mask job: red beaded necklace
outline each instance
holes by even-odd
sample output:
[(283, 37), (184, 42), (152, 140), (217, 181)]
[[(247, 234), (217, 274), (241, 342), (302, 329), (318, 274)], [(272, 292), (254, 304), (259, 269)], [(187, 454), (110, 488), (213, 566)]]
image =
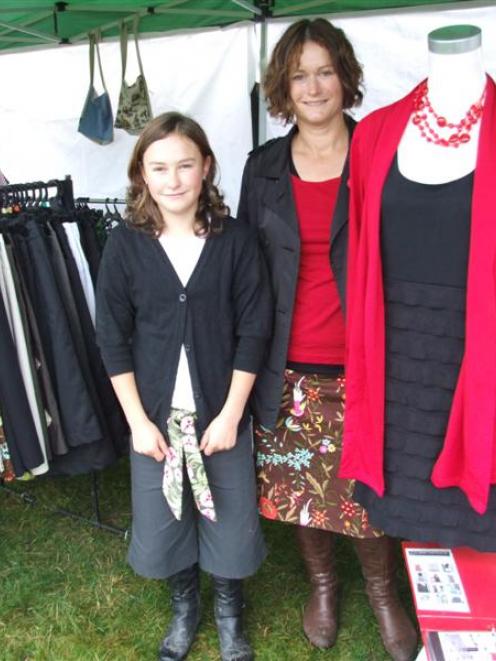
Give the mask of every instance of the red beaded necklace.
[[(428, 142), (445, 147), (452, 147), (457, 148), (462, 144), (468, 143), (471, 139), (470, 133), (474, 125), (478, 123), (482, 115), (485, 97), (485, 89), (478, 101), (471, 105), (464, 117), (457, 123), (448, 122), (446, 118), (437, 114), (432, 107), (428, 97), (428, 86), (426, 80), (418, 88), (414, 97), (414, 113), (412, 117), (412, 121), (419, 129), (421, 136)], [(429, 115), (431, 115), (440, 129), (450, 129), (450, 134), (447, 138), (443, 138), (429, 123)]]

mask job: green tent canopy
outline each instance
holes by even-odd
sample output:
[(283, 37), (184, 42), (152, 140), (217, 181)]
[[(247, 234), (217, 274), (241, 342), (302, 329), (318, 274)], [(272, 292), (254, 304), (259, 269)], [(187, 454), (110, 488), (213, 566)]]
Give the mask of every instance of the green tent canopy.
[(269, 17), (292, 17), (314, 14), (352, 13), (366, 10), (395, 9), (412, 6), (446, 4), (464, 6), (473, 5), (474, 1), (430, 0), (169, 0), (162, 2), (151, 0), (74, 0), (49, 3), (45, 0), (0, 0), (0, 53), (28, 48), (79, 43), (86, 40), (89, 32), (100, 28), (103, 37), (117, 37), (121, 21), (132, 21), (136, 15), (140, 16), (139, 32), (159, 34), (173, 31), (223, 26), (246, 20), (262, 20)]

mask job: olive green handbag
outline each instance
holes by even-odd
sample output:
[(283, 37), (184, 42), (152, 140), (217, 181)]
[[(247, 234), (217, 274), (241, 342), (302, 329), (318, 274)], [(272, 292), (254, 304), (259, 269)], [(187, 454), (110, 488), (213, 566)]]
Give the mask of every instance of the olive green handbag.
[(139, 18), (136, 18), (133, 24), (133, 30), (137, 57), (140, 73), (134, 83), (130, 85), (127, 84), (125, 78), (127, 58), (128, 30), (125, 23), (121, 23), (120, 37), (122, 65), (122, 80), (117, 113), (114, 125), (117, 128), (121, 128), (132, 134), (138, 134), (144, 126), (152, 117), (151, 107), (148, 90), (143, 71), (138, 42), (138, 24)]

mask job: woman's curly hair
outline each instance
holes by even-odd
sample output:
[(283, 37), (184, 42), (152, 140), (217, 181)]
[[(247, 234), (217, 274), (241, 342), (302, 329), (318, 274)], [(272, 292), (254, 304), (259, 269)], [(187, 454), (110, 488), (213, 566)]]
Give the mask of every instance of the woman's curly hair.
[(129, 186), (127, 192), (127, 201), (126, 220), (136, 228), (157, 237), (161, 234), (166, 225), (158, 206), (151, 196), (143, 176), (143, 158), (146, 151), (151, 144), (172, 134), (182, 135), (195, 143), (204, 159), (210, 157), (210, 168), (203, 182), (196, 213), (195, 234), (203, 236), (222, 231), (223, 220), (230, 212), (229, 207), (223, 202), (223, 197), (214, 183), (217, 171), (217, 163), (205, 132), (196, 121), (178, 112), (167, 112), (158, 116), (147, 123), (135, 145), (128, 168)]
[(270, 115), (282, 119), (286, 124), (293, 120), (294, 115), (291, 100), (289, 94), (291, 72), (298, 64), (304, 44), (309, 41), (315, 42), (327, 50), (343, 89), (343, 108), (347, 109), (360, 104), (363, 97), (362, 87), (363, 77), (362, 67), (357, 60), (352, 46), (342, 29), (336, 27), (322, 17), (313, 20), (305, 19), (291, 24), (283, 34), (275, 46), (263, 79), (263, 88)]

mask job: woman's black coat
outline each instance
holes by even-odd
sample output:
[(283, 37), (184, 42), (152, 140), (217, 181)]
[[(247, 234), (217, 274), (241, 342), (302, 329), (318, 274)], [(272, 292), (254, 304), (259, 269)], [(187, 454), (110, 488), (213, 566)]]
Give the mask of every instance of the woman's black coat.
[[(251, 400), (252, 412), (257, 422), (271, 429), (275, 427), (281, 402), (289, 339), (299, 267), (300, 245), (298, 222), (292, 191), (289, 166), (291, 141), (298, 129), (294, 126), (286, 136), (272, 140), (251, 152), (244, 169), (237, 217), (257, 227), (260, 243), (268, 266), (274, 299), (273, 335), (262, 370), (258, 374)], [(330, 257), (342, 304), (344, 300), (344, 290), (346, 267), (348, 204), (348, 162), (346, 160), (334, 216), (330, 223)], [(355, 123), (349, 116), (345, 115), (351, 138)]]

